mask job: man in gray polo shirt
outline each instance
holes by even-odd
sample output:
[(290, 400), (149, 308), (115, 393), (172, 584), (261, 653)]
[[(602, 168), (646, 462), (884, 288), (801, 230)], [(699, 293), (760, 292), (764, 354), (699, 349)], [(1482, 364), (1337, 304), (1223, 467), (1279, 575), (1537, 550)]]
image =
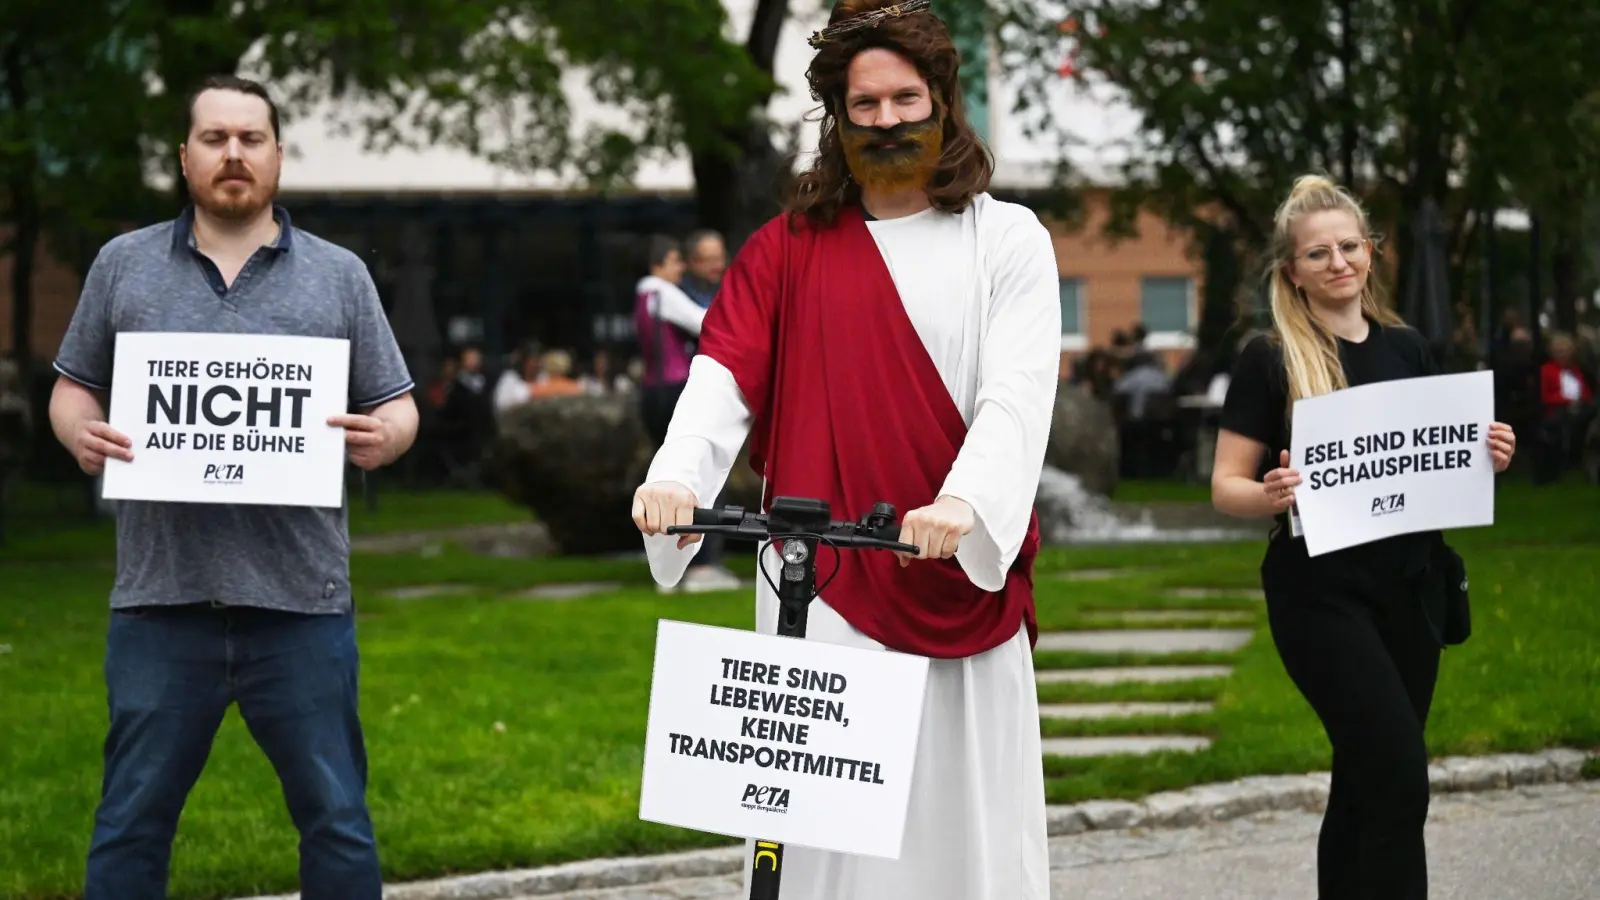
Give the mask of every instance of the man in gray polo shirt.
[[(367, 763), (357, 704), (359, 664), (348, 572), (347, 509), (116, 501), (117, 562), (105, 663), (110, 719), (104, 750), (104, 778), (87, 863), (85, 900), (157, 900), (165, 897), (175, 826), (228, 706), (237, 701), (242, 718), (278, 774), (292, 820), (300, 833), (300, 885), (305, 900), (380, 900), (382, 881), (366, 798)], [(292, 227), (288, 213), (275, 203), (282, 158), (277, 111), (265, 89), (253, 82), (224, 76), (207, 82), (191, 99), (188, 137), (180, 152), (192, 204), (175, 220), (124, 234), (105, 244), (92, 266), (55, 365), (59, 375), (49, 411), (54, 432), (88, 474), (99, 475), (108, 456), (132, 460), (131, 442), (106, 424), (115, 336), (122, 331), (288, 334), (350, 340), (350, 413), (329, 420), (345, 430), (349, 460), (367, 471), (391, 463), (409, 448), (418, 422), (409, 375), (363, 262), (347, 250)]]

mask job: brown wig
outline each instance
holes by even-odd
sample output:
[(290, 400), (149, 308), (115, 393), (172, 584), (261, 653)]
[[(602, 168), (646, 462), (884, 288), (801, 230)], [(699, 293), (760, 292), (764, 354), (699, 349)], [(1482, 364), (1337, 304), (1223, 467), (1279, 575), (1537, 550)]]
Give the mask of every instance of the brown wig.
[[(995, 167), (988, 151), (968, 121), (958, 75), (959, 55), (943, 22), (930, 12), (923, 11), (887, 17), (876, 25), (840, 35), (823, 42), (806, 74), (812, 97), (824, 105), (817, 153), (811, 167), (794, 178), (785, 200), (792, 226), (797, 215), (818, 226), (831, 225), (841, 207), (860, 201), (861, 189), (850, 172), (838, 120), (849, 122), (845, 104), (850, 63), (858, 53), (871, 48), (886, 48), (907, 58), (929, 84), (934, 117), (944, 117), (939, 160), (925, 187), (931, 206), (946, 212), (961, 212), (988, 187)], [(892, 5), (895, 0), (837, 0), (828, 24)]]

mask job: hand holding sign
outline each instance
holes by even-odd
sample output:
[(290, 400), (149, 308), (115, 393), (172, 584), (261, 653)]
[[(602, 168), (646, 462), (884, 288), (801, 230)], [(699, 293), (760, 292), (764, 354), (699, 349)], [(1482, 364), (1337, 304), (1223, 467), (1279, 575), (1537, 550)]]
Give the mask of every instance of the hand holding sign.
[(1279, 467), (1268, 472), (1263, 480), (1263, 489), (1272, 505), (1273, 513), (1280, 513), (1292, 506), (1295, 500), (1294, 487), (1302, 481), (1297, 471), (1290, 467), (1290, 454), (1287, 449), (1280, 452)]
[(91, 476), (98, 476), (104, 469), (107, 457), (128, 461), (132, 461), (131, 440), (104, 421), (86, 421), (79, 425), (72, 437), (71, 444), (72, 455), (85, 473)]
[(391, 439), (388, 425), (380, 418), (364, 415), (345, 414), (328, 417), (328, 425), (345, 429), (345, 438), (348, 460), (364, 470), (371, 471), (384, 465)]
[(1508, 467), (1515, 451), (1515, 437), (1513, 429), (1509, 425), (1499, 422), (1494, 422), (1489, 426), (1487, 439), (1495, 473), (1504, 472)]

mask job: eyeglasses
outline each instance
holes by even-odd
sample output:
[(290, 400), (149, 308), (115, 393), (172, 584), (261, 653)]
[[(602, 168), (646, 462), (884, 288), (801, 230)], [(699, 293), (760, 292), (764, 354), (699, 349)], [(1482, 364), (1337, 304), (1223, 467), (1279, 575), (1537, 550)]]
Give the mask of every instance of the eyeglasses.
[[(1359, 262), (1365, 260), (1371, 252), (1372, 246), (1370, 239), (1357, 239), (1351, 238), (1340, 242), (1337, 246), (1338, 252), (1348, 262)], [(1331, 265), (1333, 257), (1331, 249), (1325, 246), (1317, 246), (1296, 258), (1305, 260), (1312, 271), (1320, 271), (1326, 269)]]

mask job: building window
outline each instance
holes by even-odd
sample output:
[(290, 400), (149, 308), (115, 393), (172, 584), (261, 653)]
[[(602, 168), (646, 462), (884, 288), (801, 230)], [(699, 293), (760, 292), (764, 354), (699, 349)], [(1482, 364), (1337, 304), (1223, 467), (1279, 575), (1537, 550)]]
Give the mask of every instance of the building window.
[(1193, 283), (1189, 277), (1144, 277), (1141, 286), (1140, 319), (1148, 333), (1147, 346), (1154, 349), (1191, 347), (1194, 341), (1195, 315), (1195, 301)]
[(1086, 301), (1084, 291), (1083, 279), (1078, 277), (1062, 277), (1059, 282), (1059, 290), (1061, 309), (1062, 337), (1062, 350), (1082, 350), (1087, 348)]

